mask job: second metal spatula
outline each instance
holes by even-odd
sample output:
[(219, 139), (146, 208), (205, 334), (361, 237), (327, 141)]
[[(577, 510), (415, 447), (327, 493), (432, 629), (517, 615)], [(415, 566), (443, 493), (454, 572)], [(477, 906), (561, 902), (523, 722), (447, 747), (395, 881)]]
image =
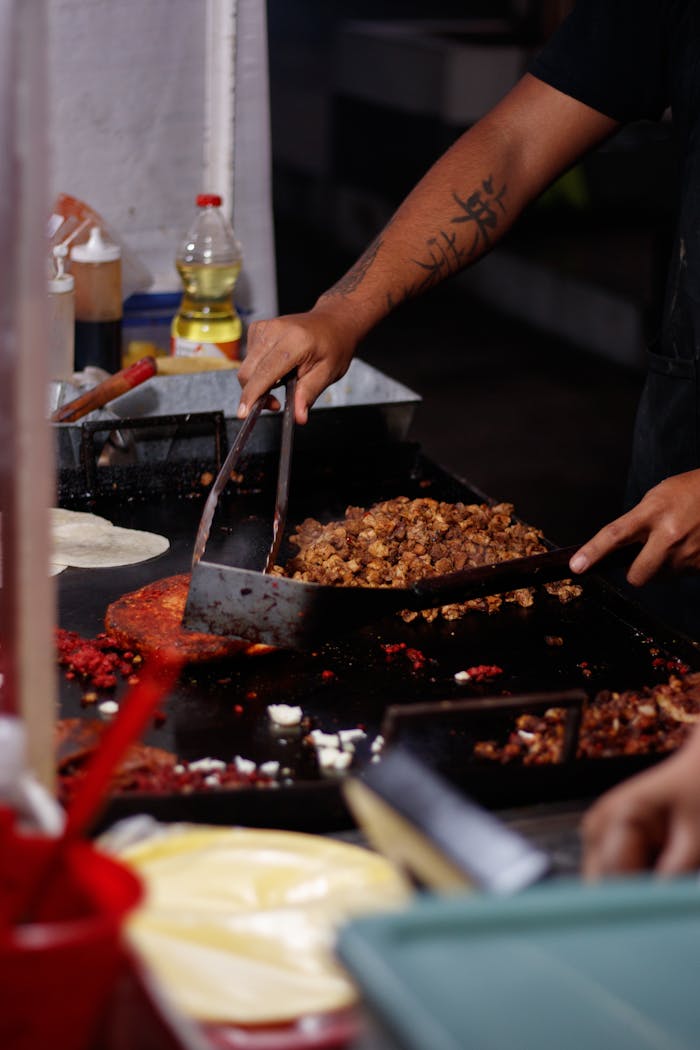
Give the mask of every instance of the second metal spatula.
[[(309, 649), (327, 639), (405, 609), (419, 610), (537, 585), (570, 577), (569, 560), (580, 547), (572, 546), (520, 558), (487, 564), (476, 568), (422, 579), (404, 587), (360, 587), (317, 584), (250, 570), (200, 561), (193, 572), (187, 606), (186, 627), (215, 634), (244, 638), (252, 642), (294, 649)], [(596, 568), (605, 568), (632, 560), (629, 547), (603, 558)]]

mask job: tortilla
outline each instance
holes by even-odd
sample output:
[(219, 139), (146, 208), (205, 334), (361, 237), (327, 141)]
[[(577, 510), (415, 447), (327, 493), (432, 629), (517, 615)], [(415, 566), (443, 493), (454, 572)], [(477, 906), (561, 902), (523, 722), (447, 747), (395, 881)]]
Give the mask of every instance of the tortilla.
[(53, 560), (76, 567), (91, 568), (101, 568), (128, 565), (144, 561), (164, 553), (169, 547), (169, 541), (161, 535), (113, 526), (108, 529), (77, 524), (63, 526), (53, 532)]
[(274, 830), (171, 825), (142, 842), (120, 848), (116, 838), (115, 852), (145, 880), (146, 900), (127, 926), (128, 937), (183, 1011), (196, 1020), (251, 1025), (280, 1023), (348, 1007), (356, 1002), (357, 992), (333, 956), (334, 934), (339, 925), (354, 915), (406, 905), (411, 894), (403, 877), (387, 860), (369, 850), (321, 836)]
[(88, 568), (106, 568), (134, 564), (156, 557), (169, 549), (170, 544), (166, 537), (153, 533), (116, 526), (106, 519), (89, 513), (69, 511), (61, 508), (52, 508), (51, 513), (52, 565)]
[(65, 525), (78, 523), (96, 526), (100, 525), (109, 528), (113, 527), (112, 522), (105, 518), (89, 512), (83, 512), (75, 511), (63, 508), (50, 508), (50, 525), (52, 530)]

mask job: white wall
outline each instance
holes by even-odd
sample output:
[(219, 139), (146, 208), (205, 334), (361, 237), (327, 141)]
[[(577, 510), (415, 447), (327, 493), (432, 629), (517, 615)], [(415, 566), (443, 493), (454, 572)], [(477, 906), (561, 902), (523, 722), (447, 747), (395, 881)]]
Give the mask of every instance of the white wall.
[(264, 0), (49, 0), (49, 87), (50, 186), (52, 197), (61, 191), (78, 197), (98, 210), (153, 273), (155, 291), (179, 288), (173, 264), (176, 244), (193, 216), (195, 194), (204, 191), (221, 193), (230, 209), (235, 195), (234, 221), (238, 238), (243, 243), (248, 306), (253, 316), (274, 314), (276, 306), (270, 190), (266, 20)]

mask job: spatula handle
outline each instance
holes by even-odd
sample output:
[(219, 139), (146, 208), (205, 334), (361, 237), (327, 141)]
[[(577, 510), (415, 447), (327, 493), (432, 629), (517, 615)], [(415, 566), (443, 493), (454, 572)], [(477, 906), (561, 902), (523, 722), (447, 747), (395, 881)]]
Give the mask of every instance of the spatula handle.
[(193, 567), (199, 562), (205, 551), (213, 519), (221, 492), (226, 486), (267, 399), (266, 393), (255, 401), (251, 407), (239, 430), (235, 440), (227, 455), (211, 488), (203, 510), (195, 540), (192, 561)]
[(414, 600), (413, 608), (427, 608), (430, 604), (441, 605), (501, 593), (569, 577), (571, 573), (568, 567), (570, 559), (581, 545), (575, 545), (525, 557), (487, 564), (479, 567), (417, 581), (410, 589)]

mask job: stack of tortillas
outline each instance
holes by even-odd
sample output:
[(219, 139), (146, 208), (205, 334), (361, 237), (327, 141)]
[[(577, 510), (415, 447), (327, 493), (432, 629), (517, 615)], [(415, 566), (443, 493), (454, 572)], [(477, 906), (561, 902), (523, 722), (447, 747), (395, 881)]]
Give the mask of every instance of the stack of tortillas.
[(51, 550), (50, 564), (52, 574), (60, 572), (68, 566), (87, 568), (106, 568), (134, 564), (152, 558), (165, 552), (169, 547), (169, 540), (159, 534), (115, 526), (107, 519), (90, 513), (74, 511), (53, 507), (50, 511)]
[(355, 915), (404, 906), (412, 894), (402, 875), (384, 858), (363, 848), (317, 835), (271, 830), (173, 824), (157, 826), (144, 841), (119, 848), (118, 832), (108, 832), (101, 842), (137, 872), (145, 884), (146, 899), (128, 923), (129, 939), (183, 1011), (199, 1021), (253, 1025), (276, 1024), (345, 1008), (357, 1002), (356, 988), (334, 958), (335, 930)]

